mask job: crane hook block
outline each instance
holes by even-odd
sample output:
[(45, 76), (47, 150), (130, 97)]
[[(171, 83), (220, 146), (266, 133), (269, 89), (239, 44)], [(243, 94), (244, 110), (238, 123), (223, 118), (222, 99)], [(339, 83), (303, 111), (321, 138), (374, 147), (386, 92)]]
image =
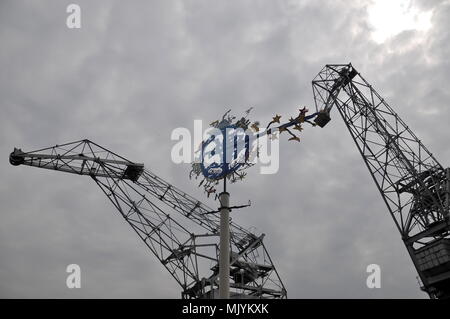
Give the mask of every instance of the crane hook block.
[(319, 111), (318, 114), (314, 120), (314, 121), (318, 126), (322, 128), (331, 120), (330, 115), (328, 111), (322, 110), (323, 111)]
[(24, 163), (24, 158), (19, 154), (23, 154), (22, 150), (20, 149), (14, 148), (14, 151), (10, 154), (9, 158), (10, 164), (16, 166), (20, 165)]

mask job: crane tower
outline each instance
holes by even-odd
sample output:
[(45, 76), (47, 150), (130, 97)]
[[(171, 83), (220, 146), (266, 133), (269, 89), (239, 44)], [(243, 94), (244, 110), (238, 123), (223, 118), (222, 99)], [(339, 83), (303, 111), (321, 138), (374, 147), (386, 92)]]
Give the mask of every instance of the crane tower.
[(422, 282), (422, 288), (431, 298), (450, 299), (450, 228), (449, 223), (450, 201), (450, 169), (443, 167), (389, 105), (359, 73), (351, 64), (330, 64), (325, 66), (315, 78), (312, 83), (316, 109), (319, 115), (315, 119), (317, 126), (324, 127), (330, 120), (330, 111), (334, 105), (338, 109), (393, 219)]

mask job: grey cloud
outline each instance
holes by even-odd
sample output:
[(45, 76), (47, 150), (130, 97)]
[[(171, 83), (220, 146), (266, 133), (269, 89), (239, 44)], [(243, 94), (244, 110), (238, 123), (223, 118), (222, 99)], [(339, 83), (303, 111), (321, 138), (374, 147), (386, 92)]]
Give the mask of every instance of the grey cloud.
[[(27, 150), (84, 138), (89, 138), (132, 160), (144, 162), (152, 171), (215, 208), (217, 204), (207, 199), (188, 177), (188, 165), (174, 165), (170, 159), (172, 129), (182, 126), (192, 128), (194, 119), (203, 119), (207, 123), (219, 117), (230, 107), (236, 115), (254, 105), (253, 118), (264, 121), (277, 113), (289, 118), (302, 105), (312, 106), (311, 80), (326, 63), (351, 62), (395, 109), (445, 165), (450, 159), (448, 145), (449, 94), (446, 88), (449, 78), (449, 4), (444, 1), (417, 1), (425, 10), (433, 9), (432, 28), (425, 34), (407, 30), (382, 44), (372, 42), (367, 17), (368, 2), (326, 1), (258, 1), (242, 2), (162, 1), (102, 2), (78, 1), (82, 9), (82, 30), (68, 30), (65, 26), (65, 2), (3, 1), (0, 5), (1, 74), (0, 79), (0, 148), (3, 159), (0, 188), (1, 211), (0, 236), (0, 297), (11, 297), (123, 297), (178, 298), (181, 290), (89, 179), (30, 168), (10, 166), (6, 158), (15, 145)], [(331, 123), (324, 129), (307, 127), (298, 145), (282, 139), (280, 171), (274, 175), (260, 175), (255, 166), (244, 184), (233, 185), (232, 202), (244, 203), (251, 198), (253, 207), (233, 213), (233, 219), (242, 225), (266, 233), (266, 243), (291, 298), (359, 298), (400, 297), (423, 298), (416, 282), (414, 269), (392, 221), (344, 125), (335, 112)], [(65, 287), (65, 267), (70, 263), (81, 264), (84, 280), (82, 289), (73, 292)], [(382, 289), (367, 290), (365, 268), (370, 262), (382, 266)]]

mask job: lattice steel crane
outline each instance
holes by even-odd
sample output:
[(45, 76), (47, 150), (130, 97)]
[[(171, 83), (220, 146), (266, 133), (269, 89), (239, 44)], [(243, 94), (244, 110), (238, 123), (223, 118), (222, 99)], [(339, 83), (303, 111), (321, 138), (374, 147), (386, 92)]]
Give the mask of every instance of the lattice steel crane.
[[(25, 165), (82, 175), (87, 175), (91, 177), (148, 247), (175, 279), (182, 289), (182, 298), (217, 298), (219, 242), (219, 216), (212, 209), (163, 180), (140, 164), (128, 160), (88, 140), (81, 141), (59, 145), (30, 152), (24, 152), (16, 147), (10, 155), (10, 164), (15, 165)], [(231, 298), (286, 298), (287, 293), (263, 242), (264, 234), (258, 236), (231, 221), (230, 226), (230, 285), (232, 289)]]
[(442, 166), (387, 103), (357, 71), (351, 64), (331, 64), (325, 66), (312, 82), (316, 110), (320, 113), (314, 121), (322, 128), (330, 121), (330, 111), (334, 105), (338, 109), (380, 192), (397, 227), (422, 282), (422, 289), (432, 298), (450, 298), (450, 228), (449, 224), (450, 202), (450, 169)]

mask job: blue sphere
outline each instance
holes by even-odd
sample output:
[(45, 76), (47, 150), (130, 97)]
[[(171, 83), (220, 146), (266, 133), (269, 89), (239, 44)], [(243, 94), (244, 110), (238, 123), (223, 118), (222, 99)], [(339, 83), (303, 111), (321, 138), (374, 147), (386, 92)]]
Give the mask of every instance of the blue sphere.
[[(235, 125), (229, 125), (218, 129), (220, 131), (220, 135), (212, 135), (206, 140), (202, 142), (202, 155), (201, 166), (202, 174), (207, 178), (213, 180), (221, 179), (233, 173), (244, 165), (245, 161), (241, 160), (244, 155), (246, 160), (248, 158), (249, 146), (248, 137), (244, 134), (237, 134), (236, 127)], [(243, 150), (238, 149), (238, 145), (242, 145), (243, 143), (245, 146)], [(205, 161), (205, 157), (209, 158), (208, 162)], [(246, 152), (243, 156), (242, 152)]]

